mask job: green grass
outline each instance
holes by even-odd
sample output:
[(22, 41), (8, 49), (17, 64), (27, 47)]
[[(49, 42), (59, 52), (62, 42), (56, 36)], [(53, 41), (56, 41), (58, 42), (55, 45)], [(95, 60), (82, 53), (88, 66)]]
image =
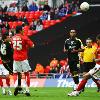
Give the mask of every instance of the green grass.
[[(69, 92), (71, 92), (72, 88), (30, 88), (31, 97), (30, 95), (30, 97), (26, 97), (24, 94), (20, 94), (16, 96), (12, 95), (13, 96), (3, 95), (1, 94), (2, 92), (0, 88), (0, 100), (99, 100), (100, 98), (100, 93), (98, 93), (96, 92), (96, 88), (86, 88), (84, 93), (80, 94), (80, 96), (76, 97), (68, 97), (67, 94)], [(12, 89), (12, 93), (14, 90), (15, 89)]]

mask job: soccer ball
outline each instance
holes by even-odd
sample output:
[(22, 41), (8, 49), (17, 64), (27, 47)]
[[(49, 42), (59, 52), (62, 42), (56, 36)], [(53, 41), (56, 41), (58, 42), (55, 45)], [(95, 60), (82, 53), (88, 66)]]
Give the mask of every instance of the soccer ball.
[(86, 11), (89, 10), (90, 5), (86, 2), (82, 2), (84, 3), (81, 3), (80, 8), (82, 11)]

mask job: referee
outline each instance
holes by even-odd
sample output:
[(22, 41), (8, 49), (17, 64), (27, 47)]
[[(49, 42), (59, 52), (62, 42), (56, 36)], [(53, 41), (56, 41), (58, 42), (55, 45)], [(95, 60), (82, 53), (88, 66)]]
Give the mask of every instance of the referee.
[[(96, 63), (95, 62), (94, 60), (96, 57), (97, 48), (94, 46), (92, 46), (93, 42), (92, 44), (92, 40), (93, 39), (90, 38), (86, 39), (86, 46), (84, 48), (84, 52), (81, 53), (81, 58), (83, 61), (83, 67), (82, 65), (83, 75), (84, 75), (90, 71), (90, 70), (94, 68)], [(97, 92), (99, 92), (100, 91), (100, 87), (98, 87)], [(95, 83), (95, 80), (92, 76), (92, 79)], [(97, 84), (97, 86), (98, 86), (98, 85)], [(84, 90), (84, 89), (83, 88), (83, 90)]]
[(83, 75), (90, 71), (93, 67), (94, 69), (95, 63), (95, 61), (94, 60), (96, 56), (96, 52), (97, 48), (94, 46), (92, 46), (92, 40), (93, 39), (90, 38), (86, 39), (86, 46), (84, 48), (84, 52), (81, 53), (81, 56), (80, 56), (83, 62), (83, 69), (82, 67), (83, 71)]
[(79, 55), (78, 57), (79, 52), (80, 52), (84, 49), (80, 49), (82, 48), (82, 44), (81, 40), (76, 37), (76, 30), (72, 29), (71, 31), (70, 29), (69, 35), (70, 33), (70, 38), (66, 39), (65, 41), (64, 48), (64, 52), (66, 52), (68, 58), (68, 62), (70, 70), (71, 73), (75, 84), (74, 86), (74, 90), (76, 90), (77, 85), (79, 82), (79, 75), (78, 74), (79, 70), (77, 66), (79, 63)]

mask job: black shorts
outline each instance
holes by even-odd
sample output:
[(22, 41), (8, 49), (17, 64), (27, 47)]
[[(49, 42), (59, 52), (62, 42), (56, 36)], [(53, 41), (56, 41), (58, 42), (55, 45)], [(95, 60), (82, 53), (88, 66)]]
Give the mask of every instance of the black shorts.
[(78, 72), (79, 71), (79, 67), (78, 69), (77, 64), (80, 62), (78, 61), (68, 61), (69, 67), (71, 73), (75, 71)]
[(95, 62), (84, 62), (82, 68), (82, 72), (88, 72), (93, 68), (95, 67)]
[(4, 67), (10, 72), (8, 73), (13, 73), (13, 60), (12, 59), (8, 61), (10, 62), (5, 63), (3, 62)]

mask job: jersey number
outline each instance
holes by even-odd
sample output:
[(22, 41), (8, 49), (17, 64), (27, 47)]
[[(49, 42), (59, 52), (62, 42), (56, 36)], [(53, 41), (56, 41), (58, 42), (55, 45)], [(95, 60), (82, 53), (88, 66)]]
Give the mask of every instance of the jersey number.
[(7, 45), (3, 44), (1, 46), (1, 53), (2, 55), (6, 55), (6, 46)]
[(13, 41), (13, 48), (17, 50), (22, 50), (22, 41), (15, 41), (17, 40)]

